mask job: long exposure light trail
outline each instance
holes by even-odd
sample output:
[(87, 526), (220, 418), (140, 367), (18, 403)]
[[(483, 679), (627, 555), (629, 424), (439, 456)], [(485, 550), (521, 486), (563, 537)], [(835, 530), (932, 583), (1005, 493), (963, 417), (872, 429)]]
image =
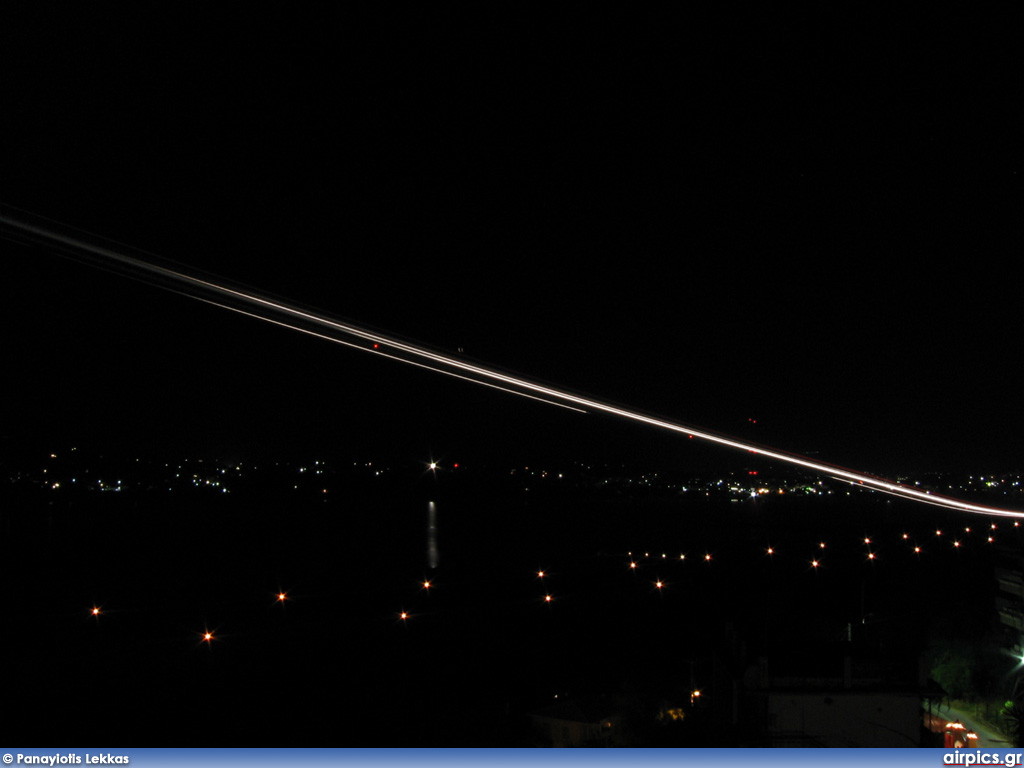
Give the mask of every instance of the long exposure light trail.
[(342, 345), (351, 348), (376, 354), (392, 360), (415, 366), (433, 372), (492, 388), (503, 392), (530, 399), (550, 405), (585, 414), (585, 410), (551, 400), (545, 399), (487, 382), (475, 379), (421, 363), (396, 356), (381, 350), (368, 348), (362, 345), (336, 338), (294, 325), (246, 311), (238, 308), (204, 299), (199, 299), (207, 303), (249, 317), (302, 333), (330, 342)]
[[(977, 504), (907, 486), (894, 481), (803, 457), (597, 400), (486, 367), (329, 317), (321, 313), (260, 295), (250, 290), (233, 287), (217, 279), (205, 279), (153, 263), (9, 214), (0, 210), (0, 222), (27, 239), (49, 245), (95, 264), (114, 269), (206, 302), (284, 327), (475, 383), (579, 410), (600, 412), (801, 467), (860, 486), (931, 505), (977, 514), (1024, 518), (1024, 512)], [(309, 324), (321, 330), (315, 331), (295, 323)], [(237, 302), (247, 309), (242, 309), (223, 302)], [(275, 316), (290, 318), (288, 324)]]

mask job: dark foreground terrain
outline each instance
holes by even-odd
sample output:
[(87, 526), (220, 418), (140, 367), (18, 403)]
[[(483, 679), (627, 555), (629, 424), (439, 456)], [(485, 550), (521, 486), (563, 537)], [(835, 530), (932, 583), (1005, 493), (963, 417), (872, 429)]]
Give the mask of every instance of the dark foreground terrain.
[[(153, 745), (512, 746), (538, 743), (528, 715), (559, 700), (615, 696), (630, 712), (633, 743), (757, 744), (760, 733), (737, 697), (763, 657), (781, 665), (792, 657), (865, 657), (898, 689), (921, 688), (920, 662), (934, 618), (949, 611), (990, 620), (993, 588), (992, 557), (983, 536), (989, 523), (864, 494), (808, 498), (785, 496), (735, 501), (676, 494), (573, 489), (531, 494), (507, 484), (420, 484), (381, 491), (361, 485), (333, 490), (328, 499), (277, 492), (186, 495), (154, 492), (51, 495), (21, 489), (7, 493), (2, 514), (2, 570), (5, 589), (7, 732), (18, 743), (129, 743)], [(689, 706), (689, 720), (703, 727), (671, 734), (652, 725), (659, 711)], [(429, 501), (436, 503), (438, 567), (429, 568), (427, 526)], [(951, 532), (973, 525), (958, 548)], [(1002, 541), (1018, 534), (1007, 524)], [(690, 705), (695, 687), (704, 697)]]

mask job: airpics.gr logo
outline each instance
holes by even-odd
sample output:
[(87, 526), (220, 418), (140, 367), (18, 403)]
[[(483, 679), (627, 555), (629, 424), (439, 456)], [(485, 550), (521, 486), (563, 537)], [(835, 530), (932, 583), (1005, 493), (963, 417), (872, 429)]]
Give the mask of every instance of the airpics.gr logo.
[(975, 765), (998, 766), (1021, 766), (1022, 753), (1010, 753), (984, 752), (980, 750), (970, 751), (955, 750), (951, 753), (943, 753), (943, 765), (957, 765), (970, 766)]

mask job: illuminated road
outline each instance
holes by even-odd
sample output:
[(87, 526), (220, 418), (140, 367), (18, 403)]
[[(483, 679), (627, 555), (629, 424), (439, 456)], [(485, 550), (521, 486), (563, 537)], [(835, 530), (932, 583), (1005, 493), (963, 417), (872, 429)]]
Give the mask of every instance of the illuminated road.
[(937, 494), (868, 474), (825, 463), (575, 394), (477, 364), (416, 344), (333, 319), (315, 311), (231, 285), (220, 278), (200, 278), (175, 267), (165, 266), (130, 255), (114, 247), (89, 241), (89, 236), (67, 230), (58, 232), (53, 224), (4, 209), (0, 210), (0, 225), (14, 238), (44, 245), (63, 254), (260, 320), (346, 346), (506, 392), (581, 412), (600, 412), (802, 467), (854, 485), (923, 503), (982, 515), (1024, 518), (1024, 512), (976, 504)]

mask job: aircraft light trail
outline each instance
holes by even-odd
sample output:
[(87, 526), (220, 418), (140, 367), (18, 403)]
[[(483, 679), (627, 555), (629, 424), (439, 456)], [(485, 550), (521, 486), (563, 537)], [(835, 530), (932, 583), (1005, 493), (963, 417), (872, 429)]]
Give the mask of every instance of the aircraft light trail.
[(333, 319), (315, 311), (259, 295), (248, 289), (237, 288), (215, 279), (203, 279), (176, 269), (158, 265), (105, 246), (9, 215), (5, 209), (0, 211), (0, 223), (24, 239), (51, 247), (84, 261), (132, 276), (205, 302), (286, 328), (481, 385), (582, 412), (600, 412), (802, 467), (859, 486), (927, 504), (983, 515), (1024, 518), (1024, 512), (977, 504), (925, 491), (872, 475), (821, 462), (596, 400), (456, 358), (426, 347)]

